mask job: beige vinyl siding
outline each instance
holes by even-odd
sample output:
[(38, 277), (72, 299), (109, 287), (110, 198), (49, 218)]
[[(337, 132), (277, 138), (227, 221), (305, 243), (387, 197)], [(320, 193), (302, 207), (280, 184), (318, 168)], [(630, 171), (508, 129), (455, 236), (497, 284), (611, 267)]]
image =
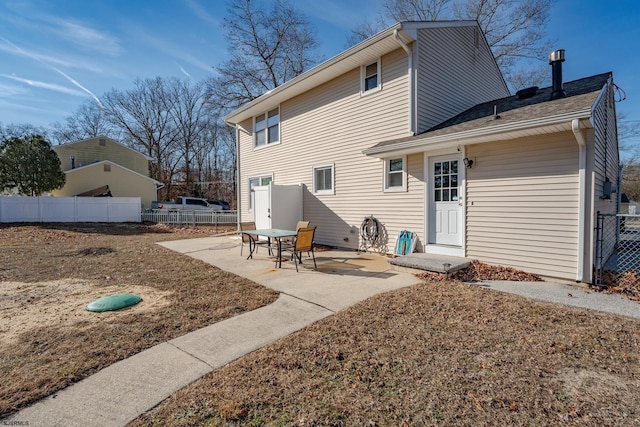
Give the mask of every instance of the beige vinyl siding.
[(450, 118), (479, 103), (508, 96), (509, 93), (497, 70), (497, 66), (481, 34), (479, 34), (479, 44), (476, 48), (474, 32), (478, 31), (475, 27), (424, 28), (418, 31), (417, 54), (418, 131), (422, 132)]
[[(75, 157), (75, 168), (89, 165), (96, 162), (107, 160), (146, 176), (149, 176), (149, 162), (143, 154), (122, 145), (108, 138), (94, 138), (86, 140), (52, 147), (60, 158), (62, 171), (72, 170), (72, 163), (71, 156)], [(100, 140), (104, 140), (104, 145), (100, 145)]]
[[(407, 56), (402, 48), (382, 57), (381, 68), (382, 90), (360, 96), (360, 69), (356, 68), (333, 80), (285, 102), (280, 105), (281, 123), (281, 144), (253, 150), (250, 119), (241, 124), (248, 132), (240, 131), (240, 144), (242, 215), (243, 220), (253, 219), (247, 204), (249, 177), (273, 174), (275, 184), (304, 184), (304, 219), (319, 227), (316, 239), (319, 243), (356, 249), (359, 244), (359, 228), (365, 217), (373, 215), (384, 225), (387, 247), (393, 250), (398, 229), (408, 228), (420, 231), (423, 227), (423, 198), (422, 155), (409, 156), (408, 193), (383, 193), (383, 160), (363, 156), (362, 150), (384, 140), (402, 137), (409, 135)], [(335, 195), (313, 195), (313, 166), (335, 164)]]
[[(612, 87), (608, 84), (594, 108), (593, 117), (594, 128), (591, 134), (593, 139), (593, 195), (594, 209), (590, 219), (595, 229), (597, 218), (597, 213), (610, 214), (618, 213), (618, 193), (613, 193), (610, 199), (602, 199), (604, 182), (606, 177), (610, 180), (613, 186), (622, 187), (618, 181), (619, 175), (618, 167), (619, 167), (618, 146), (616, 126), (615, 106)], [(611, 217), (607, 217), (603, 225), (605, 239), (602, 245), (602, 258), (606, 261), (615, 249), (617, 221)], [(594, 238), (592, 242), (593, 254), (598, 253), (595, 248), (598, 243)], [(594, 254), (590, 259), (594, 259)]]
[[(51, 192), (52, 196), (59, 197), (69, 197), (106, 185), (108, 185), (113, 197), (140, 197), (142, 204), (141, 208), (146, 209), (151, 207), (151, 203), (157, 197), (155, 184), (153, 180), (149, 178), (136, 173), (130, 170), (108, 162), (101, 162), (94, 164), (74, 169), (66, 172), (66, 183), (62, 189)], [(111, 172), (106, 172), (104, 166), (111, 165)]]
[(552, 136), (530, 138), (468, 146), (466, 155), (474, 159), (473, 168), (467, 170), (466, 255), (470, 258), (493, 264), (508, 266), (545, 276), (575, 280), (578, 239), (579, 182), (578, 177), (578, 146), (570, 131)]

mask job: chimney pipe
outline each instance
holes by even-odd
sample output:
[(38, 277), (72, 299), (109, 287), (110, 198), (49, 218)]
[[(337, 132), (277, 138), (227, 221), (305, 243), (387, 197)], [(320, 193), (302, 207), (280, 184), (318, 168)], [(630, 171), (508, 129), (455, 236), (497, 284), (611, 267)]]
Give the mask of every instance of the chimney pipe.
[(560, 49), (550, 53), (549, 58), (549, 63), (552, 67), (552, 91), (550, 99), (552, 100), (560, 98), (566, 96), (566, 95), (563, 89), (562, 64), (565, 60), (565, 49)]

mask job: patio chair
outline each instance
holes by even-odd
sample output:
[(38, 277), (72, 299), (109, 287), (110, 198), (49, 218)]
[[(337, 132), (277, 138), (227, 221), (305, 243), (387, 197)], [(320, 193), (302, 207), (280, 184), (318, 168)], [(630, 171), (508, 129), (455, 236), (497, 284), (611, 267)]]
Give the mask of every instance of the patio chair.
[(257, 251), (258, 246), (262, 245), (268, 248), (269, 255), (272, 255), (270, 243), (267, 239), (267, 241), (261, 240), (256, 236), (243, 232), (246, 231), (256, 230), (256, 226), (255, 222), (242, 222), (240, 224), (241, 238), (241, 255), (242, 257), (244, 244), (248, 242), (250, 253), (247, 259), (252, 258), (253, 253)]
[[(295, 228), (296, 232), (301, 228), (309, 227), (309, 221), (298, 221)], [(288, 237), (283, 239), (283, 242), (291, 243), (294, 242), (295, 238), (293, 237)], [(308, 257), (310, 257), (310, 255), (308, 252)]]
[(304, 252), (311, 253), (314, 263), (314, 269), (317, 269), (317, 266), (313, 249), (313, 243), (316, 227), (303, 227), (297, 230), (297, 235), (292, 243), (282, 242), (282, 252), (290, 252), (295, 262), (296, 270), (298, 272), (298, 263), (302, 264), (302, 258), (301, 254)]

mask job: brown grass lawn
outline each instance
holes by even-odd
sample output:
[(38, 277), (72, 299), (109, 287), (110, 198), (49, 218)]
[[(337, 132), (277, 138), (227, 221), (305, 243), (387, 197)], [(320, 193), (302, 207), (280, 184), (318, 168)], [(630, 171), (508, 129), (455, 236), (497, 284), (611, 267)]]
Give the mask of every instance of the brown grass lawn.
[(246, 356), (186, 387), (134, 422), (134, 426), (262, 426), (553, 426), (640, 426), (640, 323), (632, 319), (530, 300), (458, 282), (426, 282), (416, 286), (380, 295), (314, 324), (261, 350)]
[[(37, 400), (53, 393), (111, 364), (152, 346), (207, 325), (268, 304), (278, 298), (276, 293), (245, 279), (225, 272), (203, 262), (179, 254), (155, 244), (160, 241), (206, 236), (227, 230), (212, 228), (182, 229), (136, 224), (45, 224), (41, 225), (1, 225), (0, 231), (0, 417), (5, 416)], [(86, 305), (95, 299), (117, 293), (136, 293), (144, 300), (132, 308), (116, 312), (92, 313), (85, 310)]]

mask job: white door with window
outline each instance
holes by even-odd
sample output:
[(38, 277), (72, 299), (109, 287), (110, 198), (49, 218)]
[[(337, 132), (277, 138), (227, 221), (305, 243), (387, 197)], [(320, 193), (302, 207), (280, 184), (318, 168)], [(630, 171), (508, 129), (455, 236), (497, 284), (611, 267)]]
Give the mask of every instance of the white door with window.
[(431, 157), (429, 161), (430, 186), (429, 197), (429, 243), (437, 245), (462, 246), (463, 231), (462, 210), (462, 182), (464, 171), (460, 155), (448, 155), (444, 156)]

